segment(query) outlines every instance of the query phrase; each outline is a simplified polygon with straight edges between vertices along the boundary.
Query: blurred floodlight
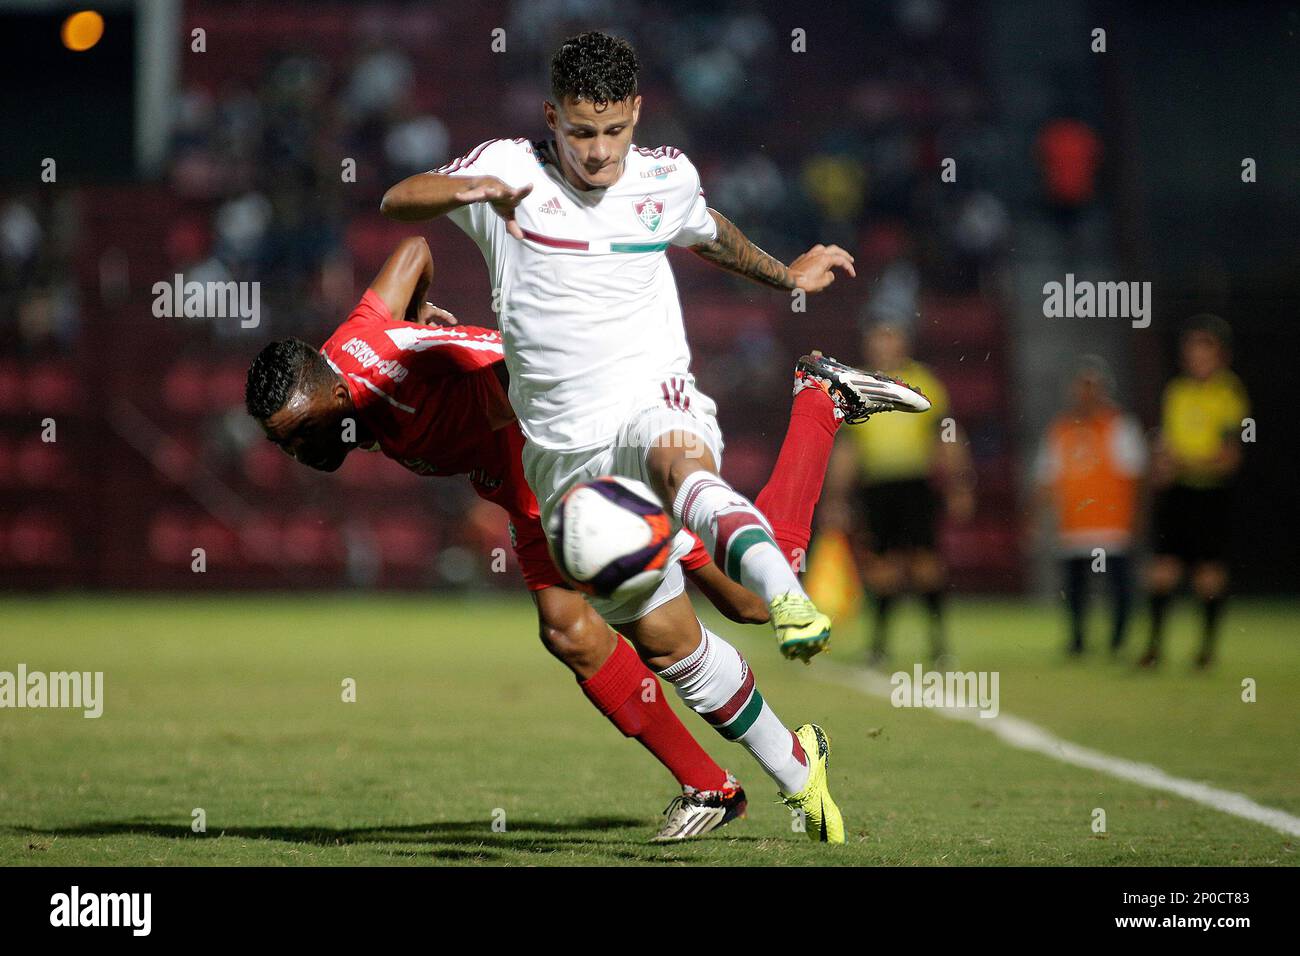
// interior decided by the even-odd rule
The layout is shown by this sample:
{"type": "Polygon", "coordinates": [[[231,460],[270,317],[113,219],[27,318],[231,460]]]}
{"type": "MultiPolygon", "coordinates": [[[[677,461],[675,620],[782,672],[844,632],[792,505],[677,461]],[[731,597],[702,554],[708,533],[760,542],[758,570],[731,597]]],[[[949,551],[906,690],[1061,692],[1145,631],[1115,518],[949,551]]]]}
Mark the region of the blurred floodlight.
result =
{"type": "Polygon", "coordinates": [[[97,44],[102,37],[104,30],[104,20],[98,12],[91,10],[75,12],[65,20],[61,29],[62,42],[67,49],[77,52],[89,50],[97,44]]]}

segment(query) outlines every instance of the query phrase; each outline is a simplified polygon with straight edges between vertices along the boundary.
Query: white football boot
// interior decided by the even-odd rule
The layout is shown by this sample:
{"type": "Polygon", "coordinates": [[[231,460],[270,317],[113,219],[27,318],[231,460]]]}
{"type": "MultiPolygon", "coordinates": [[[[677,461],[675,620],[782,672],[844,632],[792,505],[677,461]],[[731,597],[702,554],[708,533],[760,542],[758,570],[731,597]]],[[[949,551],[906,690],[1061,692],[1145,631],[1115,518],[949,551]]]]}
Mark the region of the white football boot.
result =
{"type": "Polygon", "coordinates": [[[722,790],[703,791],[690,787],[683,787],[683,793],[672,800],[664,812],[664,822],[652,842],[672,842],[699,836],[722,827],[734,819],[746,816],[747,800],[744,790],[729,773],[726,786],[722,790]]]}
{"type": "Polygon", "coordinates": [[[855,424],[865,421],[873,414],[890,411],[917,413],[928,411],[931,407],[929,399],[919,390],[903,381],[891,378],[880,373],[871,373],[849,366],[826,357],[818,350],[799,358],[795,372],[795,393],[806,387],[817,387],[827,392],[835,404],[837,416],[846,424],[855,424]]]}

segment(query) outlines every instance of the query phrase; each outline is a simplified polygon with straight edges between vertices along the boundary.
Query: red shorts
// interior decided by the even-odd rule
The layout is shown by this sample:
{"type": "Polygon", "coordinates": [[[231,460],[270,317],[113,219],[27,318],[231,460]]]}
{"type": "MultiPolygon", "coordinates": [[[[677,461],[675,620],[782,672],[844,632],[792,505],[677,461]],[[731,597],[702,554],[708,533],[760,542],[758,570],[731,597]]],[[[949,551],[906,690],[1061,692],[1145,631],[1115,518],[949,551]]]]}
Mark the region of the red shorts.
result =
{"type": "MultiPolygon", "coordinates": [[[[515,553],[529,591],[536,591],[563,584],[563,578],[552,561],[540,520],[536,518],[511,520],[511,535],[515,553]]],[[[680,560],[684,571],[693,571],[710,562],[710,557],[702,541],[692,533],[695,546],[680,560]]]]}

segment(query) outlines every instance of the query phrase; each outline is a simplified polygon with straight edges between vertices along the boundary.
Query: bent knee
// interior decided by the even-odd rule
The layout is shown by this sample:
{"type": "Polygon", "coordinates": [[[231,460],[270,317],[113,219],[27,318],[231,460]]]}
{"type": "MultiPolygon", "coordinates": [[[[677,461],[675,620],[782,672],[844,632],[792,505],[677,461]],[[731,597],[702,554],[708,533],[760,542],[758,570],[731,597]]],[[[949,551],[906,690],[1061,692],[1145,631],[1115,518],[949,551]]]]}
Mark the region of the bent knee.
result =
{"type": "Polygon", "coordinates": [[[914,557],[911,568],[912,577],[916,587],[924,592],[940,588],[944,582],[945,572],[944,566],[938,555],[931,552],[921,552],[914,557]]]}
{"type": "Polygon", "coordinates": [[[1218,563],[1202,565],[1196,569],[1192,577],[1193,589],[1201,599],[1210,599],[1220,597],[1227,590],[1228,578],[1227,568],[1223,565],[1218,563]]]}
{"type": "Polygon", "coordinates": [[[539,630],[540,639],[547,651],[576,672],[594,672],[607,657],[616,638],[611,630],[593,611],[590,615],[582,615],[575,618],[556,622],[542,621],[539,630]]]}
{"type": "Polygon", "coordinates": [[[1165,557],[1160,557],[1155,560],[1148,569],[1147,578],[1147,585],[1150,590],[1159,593],[1167,593],[1173,591],[1177,586],[1182,574],[1181,562],[1176,559],[1165,557]]]}
{"type": "Polygon", "coordinates": [[[898,561],[890,558],[873,556],[867,565],[863,573],[863,582],[870,591],[877,594],[893,594],[901,588],[903,581],[903,571],[898,561]]]}

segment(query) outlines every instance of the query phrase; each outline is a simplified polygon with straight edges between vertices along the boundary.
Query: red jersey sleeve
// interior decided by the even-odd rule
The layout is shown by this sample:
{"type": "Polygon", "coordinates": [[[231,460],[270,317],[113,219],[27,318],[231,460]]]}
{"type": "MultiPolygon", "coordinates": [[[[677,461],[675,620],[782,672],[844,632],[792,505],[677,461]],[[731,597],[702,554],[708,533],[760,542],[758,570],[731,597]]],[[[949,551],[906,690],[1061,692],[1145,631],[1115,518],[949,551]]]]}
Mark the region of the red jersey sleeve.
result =
{"type": "Polygon", "coordinates": [[[341,328],[349,327],[356,331],[382,326],[387,339],[414,364],[431,371],[454,371],[472,373],[502,360],[504,356],[500,334],[496,330],[472,326],[425,326],[406,321],[391,314],[385,302],[373,289],[368,288],[341,328]]]}
{"type": "Polygon", "coordinates": [[[439,369],[470,373],[478,371],[503,360],[504,355],[500,334],[494,330],[467,326],[441,327],[409,324],[387,330],[387,335],[400,350],[416,365],[422,369],[439,369]]]}
{"type": "Polygon", "coordinates": [[[347,321],[364,324],[385,323],[390,323],[396,320],[391,314],[385,302],[373,289],[367,288],[359,303],[349,315],[347,321]]]}

